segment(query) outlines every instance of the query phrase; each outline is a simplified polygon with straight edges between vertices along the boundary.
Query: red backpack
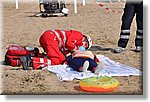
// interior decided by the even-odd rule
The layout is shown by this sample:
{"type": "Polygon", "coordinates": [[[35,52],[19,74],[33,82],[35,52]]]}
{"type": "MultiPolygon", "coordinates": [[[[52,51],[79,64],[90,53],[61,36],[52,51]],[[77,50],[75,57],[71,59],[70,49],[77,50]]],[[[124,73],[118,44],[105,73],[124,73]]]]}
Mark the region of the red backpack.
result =
{"type": "Polygon", "coordinates": [[[10,45],[8,48],[8,49],[5,55],[5,63],[6,65],[10,65],[14,67],[19,66],[22,64],[20,59],[21,59],[22,56],[26,57],[30,58],[29,57],[33,56],[37,56],[39,52],[39,49],[35,47],[27,47],[16,45],[10,45]]]}

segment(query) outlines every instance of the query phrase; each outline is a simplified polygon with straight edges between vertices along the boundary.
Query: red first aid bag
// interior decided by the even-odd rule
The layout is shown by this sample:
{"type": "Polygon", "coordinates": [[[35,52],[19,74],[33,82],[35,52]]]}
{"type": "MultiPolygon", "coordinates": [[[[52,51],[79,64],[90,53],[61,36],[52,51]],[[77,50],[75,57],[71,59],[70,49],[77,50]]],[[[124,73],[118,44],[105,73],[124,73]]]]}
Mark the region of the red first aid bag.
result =
{"type": "Polygon", "coordinates": [[[7,54],[10,55],[18,56],[23,55],[29,55],[31,53],[25,49],[26,48],[18,45],[12,45],[8,47],[7,54]]]}
{"type": "Polygon", "coordinates": [[[14,67],[16,66],[20,66],[22,64],[20,58],[22,56],[31,56],[29,57],[33,56],[36,57],[34,56],[38,56],[39,52],[39,49],[35,47],[27,47],[16,45],[10,45],[8,48],[8,49],[5,55],[5,63],[6,65],[10,65],[14,67]]]}
{"type": "Polygon", "coordinates": [[[14,67],[19,66],[21,65],[20,56],[15,56],[5,55],[5,63],[8,65],[10,65],[14,67]]]}
{"type": "Polygon", "coordinates": [[[33,67],[34,69],[38,69],[46,67],[50,65],[51,65],[51,60],[46,58],[33,57],[33,67]]]}

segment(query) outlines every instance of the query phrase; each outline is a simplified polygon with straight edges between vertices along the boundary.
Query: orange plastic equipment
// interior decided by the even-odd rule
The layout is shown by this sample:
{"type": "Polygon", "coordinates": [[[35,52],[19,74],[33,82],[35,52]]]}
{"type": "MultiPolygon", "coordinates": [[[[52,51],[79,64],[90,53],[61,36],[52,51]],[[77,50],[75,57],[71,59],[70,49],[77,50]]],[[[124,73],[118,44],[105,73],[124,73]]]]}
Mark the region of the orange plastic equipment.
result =
{"type": "Polygon", "coordinates": [[[82,80],[79,82],[80,88],[82,90],[92,92],[109,92],[113,91],[117,88],[119,84],[118,80],[112,77],[109,77],[105,76],[103,77],[96,77],[86,78],[82,80]]]}

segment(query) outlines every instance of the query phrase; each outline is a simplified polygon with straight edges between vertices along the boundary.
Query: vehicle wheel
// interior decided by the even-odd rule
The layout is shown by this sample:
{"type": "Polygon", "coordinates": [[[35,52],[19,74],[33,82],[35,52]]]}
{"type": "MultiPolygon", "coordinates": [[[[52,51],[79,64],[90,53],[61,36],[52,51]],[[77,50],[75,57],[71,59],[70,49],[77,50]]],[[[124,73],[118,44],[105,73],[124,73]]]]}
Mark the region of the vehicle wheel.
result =
{"type": "Polygon", "coordinates": [[[67,15],[69,14],[64,14],[65,17],[69,16],[67,15]]]}

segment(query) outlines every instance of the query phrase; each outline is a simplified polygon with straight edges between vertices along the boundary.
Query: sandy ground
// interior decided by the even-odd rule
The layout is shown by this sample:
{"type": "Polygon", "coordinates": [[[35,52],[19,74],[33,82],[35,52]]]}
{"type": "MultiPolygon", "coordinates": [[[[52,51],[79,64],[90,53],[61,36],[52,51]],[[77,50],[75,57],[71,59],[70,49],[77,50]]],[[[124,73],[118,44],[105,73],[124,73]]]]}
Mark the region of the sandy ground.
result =
{"type": "MultiPolygon", "coordinates": [[[[107,10],[101,8],[95,3],[86,4],[86,6],[78,5],[78,13],[76,14],[73,13],[73,5],[66,5],[69,10],[69,17],[47,17],[49,18],[34,17],[33,15],[39,11],[38,3],[21,3],[19,6],[19,10],[15,10],[15,4],[13,3],[3,2],[1,7],[3,12],[2,12],[1,16],[3,16],[2,21],[3,26],[2,27],[3,31],[2,40],[2,55],[0,58],[0,60],[4,60],[4,56],[8,46],[12,44],[27,45],[40,47],[38,40],[40,36],[45,30],[52,29],[74,29],[82,32],[91,36],[93,40],[93,46],[90,50],[95,54],[100,54],[104,55],[117,62],[131,66],[136,68],[142,71],[143,70],[142,65],[143,58],[141,53],[137,53],[131,50],[135,49],[134,42],[136,28],[135,25],[136,25],[135,21],[132,23],[130,40],[126,51],[120,54],[115,54],[110,51],[112,50],[104,51],[101,49],[106,48],[115,48],[117,45],[117,41],[119,36],[122,12],[123,14],[124,3],[101,3],[106,6],[115,11],[116,12],[109,11],[105,11],[107,10]]],[[[116,77],[120,83],[119,87],[115,91],[111,92],[103,93],[99,93],[85,92],[80,90],[79,85],[79,80],[75,80],[67,82],[60,82],[57,78],[55,74],[51,73],[46,70],[33,70],[25,71],[20,67],[15,67],[5,66],[1,65],[1,69],[5,69],[1,77],[3,81],[3,85],[4,85],[2,94],[85,94],[128,94],[143,94],[143,77],[139,76],[120,77],[116,77]]]]}

